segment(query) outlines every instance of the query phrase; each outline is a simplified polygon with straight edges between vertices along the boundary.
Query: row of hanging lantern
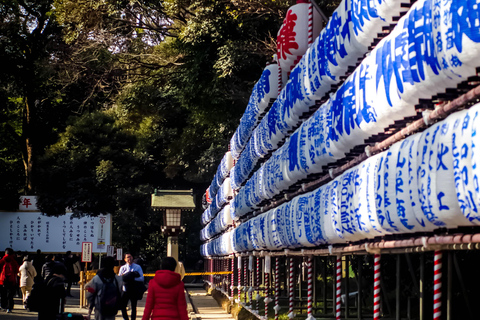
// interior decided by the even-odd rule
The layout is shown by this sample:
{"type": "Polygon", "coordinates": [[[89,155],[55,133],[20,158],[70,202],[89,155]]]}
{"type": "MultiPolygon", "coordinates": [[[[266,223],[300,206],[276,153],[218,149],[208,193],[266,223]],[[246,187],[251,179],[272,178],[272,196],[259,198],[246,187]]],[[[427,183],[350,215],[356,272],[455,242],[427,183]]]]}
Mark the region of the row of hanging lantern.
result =
{"type": "MultiPolygon", "coordinates": [[[[347,152],[394,121],[415,114],[414,106],[421,99],[427,98],[473,75],[478,59],[480,37],[479,24],[480,10],[477,4],[461,0],[453,1],[419,0],[391,32],[364,60],[317,112],[323,116],[321,124],[315,122],[315,116],[304,122],[301,116],[341,82],[348,68],[354,66],[364,57],[373,41],[384,27],[394,24],[403,9],[402,0],[365,2],[352,0],[344,0],[333,14],[324,30],[320,33],[321,17],[308,1],[299,1],[289,10],[277,37],[277,64],[268,65],[253,90],[245,113],[230,143],[231,152],[226,153],[206,194],[208,206],[202,216],[203,228],[201,238],[206,242],[202,247],[202,254],[210,258],[205,270],[211,272],[230,270],[232,275],[220,274],[205,276],[211,286],[242,306],[261,319],[268,319],[269,303],[274,301],[275,320],[279,319],[280,309],[279,298],[280,284],[279,273],[280,253],[251,251],[263,249],[253,246],[263,232],[259,216],[250,218],[252,211],[259,208],[260,203],[282,193],[298,181],[321,171],[324,165],[344,157],[347,152]],[[312,157],[317,162],[307,167],[306,154],[318,147],[317,142],[328,139],[328,160],[312,157]],[[262,198],[257,191],[273,181],[282,173],[281,185],[271,185],[272,193],[262,198]],[[255,174],[253,170],[261,158],[274,151],[272,156],[255,174]],[[322,137],[305,142],[320,126],[325,129],[322,137]],[[303,123],[294,139],[290,133],[303,123]],[[237,251],[240,237],[245,244],[237,251]],[[275,150],[286,140],[283,150],[275,150]],[[237,235],[244,229],[245,239],[237,235]],[[276,260],[272,271],[271,255],[276,260]],[[231,253],[240,251],[236,260],[231,253]],[[291,145],[294,151],[284,151],[291,145]],[[440,20],[441,15],[450,18],[440,20]],[[271,274],[275,282],[270,284],[271,274]]],[[[454,192],[442,195],[447,199],[459,202],[462,210],[459,214],[471,224],[478,224],[477,198],[471,201],[462,195],[468,191],[478,195],[471,185],[459,183],[448,185],[438,180],[438,189],[449,188],[454,192]],[[463,198],[455,199],[455,189],[463,198]]],[[[441,251],[436,251],[434,261],[434,319],[441,318],[441,251]]],[[[374,254],[373,319],[379,319],[381,314],[380,254],[374,254]]],[[[288,264],[288,318],[295,318],[295,257],[286,253],[288,264]]],[[[336,255],[334,312],[336,319],[341,319],[342,295],[342,257],[336,255]]],[[[313,320],[313,286],[312,255],[307,255],[305,266],[307,273],[307,320],[313,320]]],[[[385,196],[399,193],[395,188],[396,176],[407,172],[407,167],[384,179],[385,187],[377,193],[385,196]]],[[[341,241],[324,238],[319,243],[301,242],[268,249],[296,248],[341,242],[345,239],[340,236],[341,241]]],[[[428,145],[425,134],[420,134],[416,146],[421,146],[441,157],[444,150],[428,145]]],[[[424,212],[428,228],[433,230],[440,226],[429,212],[424,212]]],[[[373,168],[390,159],[392,165],[394,159],[391,154],[379,156],[373,168]]],[[[399,155],[411,156],[402,143],[395,148],[399,155]]],[[[475,168],[472,133],[472,145],[467,158],[475,168]]],[[[426,204],[435,203],[441,207],[442,198],[434,199],[422,199],[426,204]]],[[[427,132],[431,137],[444,127],[438,125],[427,132]]],[[[452,149],[447,159],[457,161],[452,149]]],[[[412,210],[412,217],[419,213],[419,206],[412,210]]],[[[431,156],[424,168],[436,161],[431,156]]],[[[339,214],[334,223],[342,225],[339,214]]],[[[447,221],[452,217],[439,215],[447,221]]],[[[468,175],[473,177],[472,170],[468,169],[468,175]]],[[[373,227],[371,235],[379,231],[373,227]]],[[[348,241],[360,240],[352,236],[348,241]]],[[[455,179],[462,174],[456,171],[455,179]]],[[[395,232],[387,230],[382,235],[395,232]]]]}
{"type": "MultiPolygon", "coordinates": [[[[295,309],[301,310],[302,308],[295,304],[297,298],[295,295],[296,281],[300,281],[296,276],[302,267],[306,269],[307,281],[306,320],[314,320],[313,303],[313,275],[313,255],[290,255],[286,249],[284,258],[278,255],[273,256],[261,254],[254,255],[248,254],[237,256],[210,259],[205,269],[206,273],[224,272],[220,275],[208,275],[212,287],[226,296],[233,303],[237,303],[246,309],[258,318],[268,320],[269,311],[273,310],[275,320],[279,320],[281,308],[280,301],[280,285],[281,281],[280,264],[283,258],[286,263],[282,267],[288,267],[288,275],[285,275],[286,280],[283,284],[288,287],[288,310],[286,314],[290,320],[297,316],[295,309]],[[294,262],[298,258],[302,259],[303,263],[294,262]],[[263,289],[261,286],[262,274],[263,274],[263,289]],[[272,277],[274,284],[269,284],[272,277]],[[275,262],[272,269],[272,258],[275,262]],[[273,301],[273,307],[268,306],[273,301]],[[263,271],[259,270],[263,265],[263,271]],[[229,270],[230,274],[224,273],[229,270]],[[237,281],[235,286],[235,277],[237,281]]],[[[433,303],[433,320],[440,320],[442,313],[442,251],[436,250],[434,254],[433,303]]],[[[342,304],[345,304],[344,299],[348,299],[342,292],[342,255],[332,255],[335,259],[335,265],[333,277],[335,291],[334,295],[333,314],[337,320],[342,319],[342,304]]],[[[381,254],[374,252],[373,287],[373,320],[381,319],[381,254]]]]}
{"type": "MultiPolygon", "coordinates": [[[[438,200],[428,198],[428,195],[422,195],[418,201],[414,201],[418,204],[411,210],[406,210],[406,207],[403,208],[409,213],[413,213],[411,221],[405,224],[399,214],[398,221],[391,221],[383,219],[378,218],[378,221],[387,221],[391,227],[387,226],[385,228],[382,226],[383,231],[377,228],[373,227],[371,234],[377,234],[379,231],[381,235],[382,234],[408,232],[422,231],[417,229],[414,225],[412,230],[412,224],[415,220],[419,221],[426,221],[430,223],[430,224],[419,223],[419,227],[423,228],[423,231],[431,231],[436,228],[441,227],[448,227],[459,226],[469,224],[477,224],[476,220],[477,221],[480,217],[478,213],[477,204],[475,200],[472,204],[468,196],[468,192],[472,192],[472,194],[477,194],[476,190],[472,191],[469,189],[472,189],[472,185],[466,186],[468,185],[462,186],[462,190],[457,190],[457,195],[461,195],[461,199],[456,199],[451,197],[452,192],[444,192],[443,189],[446,188],[450,190],[452,185],[453,180],[448,183],[437,183],[435,187],[443,192],[438,193],[438,200]],[[445,215],[441,212],[447,207],[451,208],[453,205],[446,206],[441,202],[446,200],[448,197],[448,201],[457,201],[460,203],[453,207],[458,207],[462,210],[461,215],[465,217],[465,221],[461,221],[452,215],[445,215]],[[427,210],[430,204],[435,204],[434,208],[438,207],[439,212],[427,211],[423,210],[424,206],[427,210]],[[424,212],[418,212],[417,208],[421,207],[424,212]],[[422,219],[420,215],[425,215],[426,219],[422,219]],[[440,193],[444,197],[442,200],[440,197],[440,193]],[[427,205],[423,205],[425,201],[427,205]],[[402,225],[403,222],[404,228],[402,225]],[[444,218],[437,218],[442,217],[444,218]]],[[[213,236],[228,229],[228,222],[225,226],[225,224],[219,229],[215,226],[216,220],[214,219],[223,206],[227,203],[233,194],[228,187],[228,178],[225,178],[222,186],[227,186],[219,189],[221,191],[225,189],[225,192],[218,192],[216,199],[218,199],[217,201],[213,202],[207,210],[206,209],[202,218],[203,223],[210,223],[207,230],[206,234],[205,239],[212,239],[213,236]]],[[[405,19],[401,20],[402,26],[401,28],[402,32],[392,32],[395,38],[404,33],[405,26],[410,26],[411,20],[415,21],[420,19],[416,17],[418,12],[428,12],[432,13],[432,10],[437,10],[433,8],[433,3],[428,0],[423,0],[415,2],[415,4],[406,16],[404,17],[405,19]]],[[[452,61],[451,64],[443,67],[442,72],[448,71],[448,73],[452,75],[458,72],[457,77],[458,79],[454,81],[454,82],[469,74],[474,65],[475,62],[469,60],[471,52],[467,53],[463,52],[464,56],[461,61],[464,61],[460,64],[454,64],[452,61]],[[469,66],[464,68],[465,69],[459,68],[463,65],[467,65],[469,66]],[[458,69],[449,69],[450,66],[457,68],[458,69]],[[463,72],[465,75],[460,76],[463,72]]],[[[396,170],[392,171],[388,176],[393,178],[389,182],[389,179],[385,179],[385,185],[380,191],[375,193],[378,197],[378,195],[383,198],[383,196],[391,198],[397,198],[402,196],[394,194],[396,193],[398,194],[398,190],[392,189],[395,185],[394,176],[400,174],[406,176],[405,172],[401,172],[406,170],[405,168],[401,169],[397,166],[396,170]]],[[[242,195],[248,190],[247,186],[249,185],[250,181],[253,181],[255,186],[265,186],[261,181],[255,181],[254,176],[247,183],[244,188],[241,189],[239,194],[233,199],[233,212],[231,209],[231,216],[236,219],[242,216],[238,211],[242,212],[241,208],[237,205],[234,205],[239,203],[239,199],[243,199],[242,195]]],[[[456,160],[457,161],[456,157],[459,157],[453,154],[454,146],[455,148],[454,139],[450,139],[451,141],[444,145],[443,143],[444,149],[431,150],[433,153],[437,152],[438,161],[440,161],[443,166],[436,168],[435,172],[437,172],[439,168],[443,170],[445,164],[440,157],[444,157],[444,152],[450,151],[448,158],[452,160],[452,156],[455,164],[456,160]],[[453,147],[450,148],[446,145],[450,145],[453,147]]],[[[478,38],[473,30],[468,30],[468,37],[462,35],[460,40],[463,46],[469,44],[469,47],[473,53],[474,52],[478,51],[478,46],[476,46],[476,41],[480,42],[480,35],[478,38]]],[[[479,11],[478,8],[470,7],[471,3],[462,2],[460,3],[456,2],[455,5],[451,3],[445,4],[445,11],[454,14],[460,14],[455,8],[462,8],[462,12],[467,11],[471,11],[476,12],[475,10],[479,11]]],[[[242,241],[247,241],[247,246],[244,246],[244,248],[237,249],[235,245],[232,245],[232,248],[228,249],[228,243],[226,249],[216,252],[216,250],[209,250],[205,251],[207,255],[214,254],[227,254],[232,251],[243,251],[247,250],[256,249],[250,242],[250,239],[245,239],[242,241]]],[[[374,165],[375,168],[386,167],[381,165],[384,161],[386,164],[389,158],[389,154],[394,154],[393,149],[398,150],[399,148],[401,154],[410,152],[406,148],[402,148],[403,143],[408,141],[405,141],[400,144],[396,145],[397,148],[392,147],[390,151],[386,155],[381,157],[377,155],[375,159],[379,163],[374,165]]],[[[296,155],[292,157],[288,157],[287,161],[290,167],[296,168],[302,166],[298,164],[298,161],[302,156],[296,155]],[[292,161],[296,159],[297,162],[294,162],[292,167],[292,161]]],[[[424,151],[430,149],[434,147],[427,145],[433,143],[428,141],[426,135],[424,139],[422,138],[423,134],[418,135],[420,141],[417,143],[418,147],[422,146],[422,142],[426,146],[423,146],[424,151]]],[[[331,129],[327,136],[333,135],[335,136],[338,132],[338,136],[340,136],[339,126],[332,121],[332,125],[335,129],[331,129]]],[[[420,182],[426,177],[417,177],[417,180],[415,180],[414,174],[412,175],[413,179],[412,181],[417,181],[423,190],[424,188],[430,185],[430,181],[425,181],[425,184],[420,184],[420,182]]],[[[273,170],[268,170],[270,175],[278,175],[278,172],[272,168],[268,167],[268,161],[264,165],[259,171],[269,169],[273,170]]],[[[291,147],[295,146],[296,148],[301,149],[298,145],[292,144],[293,138],[297,133],[294,133],[290,139],[288,144],[285,144],[284,147],[291,147]]],[[[422,159],[418,159],[413,163],[419,164],[419,168],[424,161],[425,154],[417,152],[422,159]]],[[[323,237],[323,241],[330,242],[328,243],[336,242],[336,238],[328,237],[327,238],[323,237]]],[[[475,167],[475,162],[474,157],[468,156],[466,160],[471,162],[472,167],[475,167]]],[[[427,132],[427,136],[429,134],[434,137],[434,132],[440,128],[440,126],[436,127],[432,126],[432,132],[427,132]]],[[[330,153],[334,153],[334,149],[338,151],[338,150],[342,149],[331,142],[331,148],[333,148],[330,153]]],[[[468,175],[474,178],[477,176],[473,170],[467,170],[468,175]]],[[[432,85],[424,83],[427,87],[437,87],[442,84],[436,82],[432,85]]],[[[475,121],[472,119],[468,124],[473,128],[472,132],[476,130],[476,124],[471,124],[475,121]]],[[[351,145],[351,142],[345,141],[341,142],[339,139],[339,145],[351,145]]],[[[348,241],[353,241],[361,239],[363,237],[357,238],[355,236],[345,240],[348,241]]],[[[462,173],[453,170],[454,180],[457,181],[457,175],[462,173]]],[[[444,33],[440,27],[438,27],[439,31],[440,38],[444,37],[444,33]]],[[[386,211],[391,210],[385,207],[376,212],[381,212],[385,213],[386,211]]],[[[429,180],[434,173],[429,174],[425,168],[426,175],[429,180]]],[[[284,245],[291,246],[298,246],[298,242],[293,244],[289,243],[284,245]]],[[[435,159],[427,155],[429,157],[428,161],[434,161],[435,159]]],[[[457,44],[457,49],[454,50],[460,51],[460,44],[457,44]]],[[[468,149],[468,152],[474,152],[473,147],[468,149]]],[[[341,157],[342,152],[347,151],[346,150],[340,152],[336,157],[341,157]]],[[[317,245],[320,243],[308,243],[307,245],[317,245]]],[[[454,132],[452,138],[458,137],[458,135],[454,132]]],[[[297,136],[297,140],[302,140],[298,136],[303,136],[299,133],[297,136]]],[[[404,212],[403,220],[407,218],[407,214],[404,212]]],[[[277,158],[274,154],[269,161],[277,158]]],[[[387,170],[381,169],[382,173],[386,174],[387,170]]],[[[415,154],[406,155],[409,157],[415,157],[415,154]]],[[[373,158],[366,160],[365,164],[370,161],[372,161],[373,158]]],[[[315,128],[314,122],[312,119],[312,128],[315,128]]],[[[323,223],[325,228],[329,227],[328,224],[323,223]]],[[[334,221],[334,224],[337,225],[340,221],[334,221]]],[[[389,161],[391,162],[395,160],[395,156],[389,161]]],[[[401,199],[405,203],[409,203],[405,199],[401,199]]],[[[270,249],[282,249],[281,248],[274,247],[276,248],[267,248],[270,249]]],[[[341,181],[336,184],[341,187],[341,181]]],[[[228,237],[222,236],[228,242],[228,237]]],[[[426,36],[425,32],[422,28],[422,33],[426,36]]],[[[250,197],[246,196],[246,198],[257,198],[252,196],[250,197]]],[[[355,228],[355,230],[361,230],[360,225],[359,228],[355,228]]],[[[273,189],[282,189],[277,186],[273,189]]],[[[428,77],[434,77],[431,73],[428,77]]],[[[304,154],[306,154],[308,150],[304,150],[304,154]]],[[[352,134],[352,136],[359,136],[356,134],[352,134]]],[[[410,148],[414,154],[415,150],[410,148]]],[[[310,132],[310,129],[303,130],[310,132]]],[[[413,187],[415,187],[415,183],[412,183],[413,187]]],[[[415,190],[413,190],[413,194],[416,194],[415,190]]],[[[443,52],[442,49],[437,53],[443,52]]],[[[387,43],[390,41],[381,41],[387,43]]],[[[432,69],[435,65],[429,67],[432,69]]],[[[472,134],[472,143],[474,139],[472,134]]],[[[299,143],[300,147],[302,144],[300,141],[299,143]]],[[[358,206],[361,206],[361,203],[359,202],[358,206]]],[[[351,219],[352,223],[354,222],[354,219],[351,219]]],[[[464,29],[462,32],[467,33],[464,29]]],[[[446,82],[450,83],[451,79],[446,82]]],[[[345,120],[340,121],[336,121],[339,123],[345,120]]],[[[338,236],[343,239],[342,235],[338,236]]],[[[304,145],[308,145],[308,143],[304,143],[304,145]]],[[[420,188],[418,192],[420,196],[420,188]]],[[[245,228],[244,224],[242,227],[240,228],[245,228]]],[[[304,244],[300,241],[300,245],[304,244]]],[[[237,239],[236,234],[234,239],[237,239]]],[[[425,23],[423,27],[425,30],[425,23]]],[[[239,232],[234,231],[235,234],[239,232]]],[[[456,130],[455,126],[453,131],[456,130]]],[[[466,26],[460,26],[463,28],[466,26]]],[[[431,36],[429,39],[433,39],[431,36]]],[[[388,40],[386,37],[384,40],[388,40]]],[[[406,74],[403,71],[402,74],[406,74]]],[[[462,163],[463,160],[459,160],[462,163]]],[[[287,179],[281,179],[284,181],[287,179]]],[[[271,223],[268,220],[267,223],[271,223]]],[[[406,86],[404,89],[407,90],[406,86]]],[[[454,187],[457,188],[456,184],[454,187]]],[[[397,87],[399,84],[397,82],[397,87]]],[[[383,202],[386,204],[388,202],[383,202]]],[[[391,204],[394,202],[389,202],[391,204]]],[[[366,207],[368,208],[368,203],[366,207]]],[[[287,153],[290,155],[290,152],[287,153]]],[[[237,166],[232,167],[236,168],[237,166]]],[[[328,208],[325,208],[326,211],[328,208]]],[[[415,139],[411,139],[412,141],[415,139]]],[[[301,171],[300,169],[297,171],[301,171]]],[[[338,216],[336,219],[338,220],[338,216]]],[[[349,234],[346,235],[350,236],[349,234]]]]}

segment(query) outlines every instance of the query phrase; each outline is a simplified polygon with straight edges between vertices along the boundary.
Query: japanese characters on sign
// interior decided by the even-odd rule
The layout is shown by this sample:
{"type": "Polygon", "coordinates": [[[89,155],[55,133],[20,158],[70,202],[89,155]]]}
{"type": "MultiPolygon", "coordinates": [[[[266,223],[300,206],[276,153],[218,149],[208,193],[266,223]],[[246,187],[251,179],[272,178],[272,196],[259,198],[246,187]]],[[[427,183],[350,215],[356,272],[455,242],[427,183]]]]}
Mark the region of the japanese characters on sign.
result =
{"type": "Polygon", "coordinates": [[[4,212],[0,213],[0,243],[8,244],[8,246],[20,251],[35,251],[39,249],[46,252],[64,252],[69,251],[76,252],[80,252],[82,248],[82,242],[90,242],[98,244],[93,249],[94,252],[106,252],[107,247],[110,243],[111,232],[110,227],[110,216],[73,218],[71,213],[58,217],[48,217],[39,212],[4,212]]]}
{"type": "Polygon", "coordinates": [[[92,262],[92,251],[93,243],[91,242],[82,242],[82,252],[81,261],[84,262],[92,262]]]}
{"type": "Polygon", "coordinates": [[[120,261],[123,259],[123,249],[121,248],[117,248],[116,253],[116,258],[119,262],[120,261]]]}
{"type": "Polygon", "coordinates": [[[108,245],[107,248],[107,256],[109,256],[114,257],[115,253],[115,249],[114,246],[110,245],[108,245]]]}
{"type": "Polygon", "coordinates": [[[36,197],[37,196],[21,196],[20,199],[19,210],[22,211],[35,211],[39,210],[37,208],[36,202],[37,204],[36,197]]]}

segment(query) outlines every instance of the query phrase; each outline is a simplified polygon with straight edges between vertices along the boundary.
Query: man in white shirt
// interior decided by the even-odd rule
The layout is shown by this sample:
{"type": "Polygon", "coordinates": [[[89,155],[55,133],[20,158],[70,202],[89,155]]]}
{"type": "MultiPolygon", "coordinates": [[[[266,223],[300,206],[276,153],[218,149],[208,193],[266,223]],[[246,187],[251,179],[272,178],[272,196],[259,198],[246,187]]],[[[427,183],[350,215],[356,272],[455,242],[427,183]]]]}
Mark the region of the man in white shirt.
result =
{"type": "Polygon", "coordinates": [[[126,308],[129,300],[131,303],[131,320],[136,320],[136,311],[138,296],[137,290],[138,286],[135,285],[135,281],[136,282],[144,283],[144,278],[142,268],[137,264],[133,263],[133,256],[129,253],[125,253],[124,258],[126,264],[122,266],[119,271],[119,275],[122,276],[124,282],[123,295],[123,302],[122,315],[125,320],[129,320],[126,308]]]}

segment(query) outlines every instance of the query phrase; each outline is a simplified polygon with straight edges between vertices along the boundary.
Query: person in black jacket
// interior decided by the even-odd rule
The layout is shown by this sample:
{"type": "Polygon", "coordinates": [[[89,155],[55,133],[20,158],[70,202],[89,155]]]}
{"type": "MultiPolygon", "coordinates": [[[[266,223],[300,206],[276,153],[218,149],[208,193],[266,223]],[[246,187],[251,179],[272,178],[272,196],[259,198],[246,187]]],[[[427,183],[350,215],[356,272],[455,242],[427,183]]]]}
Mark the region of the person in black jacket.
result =
{"type": "Polygon", "coordinates": [[[45,259],[46,261],[43,265],[41,271],[41,275],[44,280],[52,274],[55,263],[54,260],[54,255],[50,254],[48,254],[45,259]]]}
{"type": "Polygon", "coordinates": [[[73,255],[71,251],[67,251],[64,260],[64,264],[66,268],[66,277],[65,281],[67,285],[67,290],[66,294],[68,297],[72,297],[71,292],[72,282],[73,284],[75,274],[74,273],[74,269],[73,265],[74,263],[74,259],[73,255]]]}
{"type": "Polygon", "coordinates": [[[65,276],[66,274],[66,268],[64,264],[60,261],[56,261],[56,259],[55,255],[51,254],[47,255],[45,264],[42,267],[41,275],[44,280],[46,280],[52,273],[55,267],[58,267],[57,271],[58,270],[63,269],[60,273],[65,276]]]}
{"type": "Polygon", "coordinates": [[[64,278],[65,280],[64,270],[65,272],[64,266],[56,263],[50,273],[45,280],[45,290],[44,299],[40,307],[38,314],[38,320],[50,320],[55,319],[57,314],[63,313],[64,309],[66,293],[65,290],[65,285],[64,278]]]}
{"type": "Polygon", "coordinates": [[[42,268],[45,263],[45,257],[42,253],[40,249],[38,249],[35,256],[34,257],[32,263],[37,273],[37,277],[39,278],[43,276],[41,274],[42,272],[42,268]]]}

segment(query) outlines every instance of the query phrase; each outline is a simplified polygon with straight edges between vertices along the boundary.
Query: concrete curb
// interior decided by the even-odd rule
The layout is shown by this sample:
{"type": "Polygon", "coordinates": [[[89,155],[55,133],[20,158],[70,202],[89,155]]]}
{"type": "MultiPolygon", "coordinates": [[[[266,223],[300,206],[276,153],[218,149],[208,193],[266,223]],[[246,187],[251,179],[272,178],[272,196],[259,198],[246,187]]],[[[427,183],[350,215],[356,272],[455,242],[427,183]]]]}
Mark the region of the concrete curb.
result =
{"type": "Polygon", "coordinates": [[[185,289],[185,294],[187,305],[187,311],[189,315],[189,319],[192,320],[197,320],[196,313],[193,305],[191,299],[190,294],[185,289]]]}

